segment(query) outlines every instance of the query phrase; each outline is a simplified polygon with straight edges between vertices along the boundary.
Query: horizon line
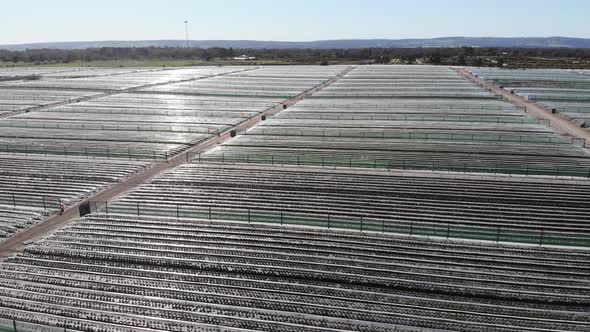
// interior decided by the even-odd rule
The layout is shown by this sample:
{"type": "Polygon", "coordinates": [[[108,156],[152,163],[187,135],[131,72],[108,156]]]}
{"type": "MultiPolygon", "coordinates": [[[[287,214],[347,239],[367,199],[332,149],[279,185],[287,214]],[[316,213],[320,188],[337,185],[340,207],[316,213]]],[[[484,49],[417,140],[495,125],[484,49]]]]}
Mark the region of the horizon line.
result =
{"type": "MultiPolygon", "coordinates": [[[[549,39],[553,38],[576,39],[588,40],[590,37],[573,37],[554,35],[556,36],[529,36],[523,37],[513,36],[509,37],[501,36],[452,36],[430,37],[415,37],[393,38],[345,38],[327,39],[305,40],[301,40],[247,39],[189,39],[188,42],[211,42],[215,41],[226,42],[233,41],[256,42],[298,43],[308,43],[332,41],[344,41],[381,40],[394,41],[417,40],[429,40],[453,38],[476,39],[549,39]]],[[[12,43],[0,43],[1,46],[11,46],[35,44],[64,43],[81,43],[104,42],[146,42],[171,41],[186,42],[186,39],[179,39],[162,38],[158,39],[108,39],[86,40],[51,41],[22,42],[12,43]]]]}

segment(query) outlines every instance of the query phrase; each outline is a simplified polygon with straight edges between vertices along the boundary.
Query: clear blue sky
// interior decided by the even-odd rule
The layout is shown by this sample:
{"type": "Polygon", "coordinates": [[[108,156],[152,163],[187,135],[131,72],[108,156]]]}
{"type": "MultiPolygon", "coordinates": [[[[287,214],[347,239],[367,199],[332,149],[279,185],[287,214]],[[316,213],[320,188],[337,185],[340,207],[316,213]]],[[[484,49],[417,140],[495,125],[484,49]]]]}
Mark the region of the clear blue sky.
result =
{"type": "Polygon", "coordinates": [[[292,0],[288,1],[254,0],[92,0],[18,0],[3,1],[0,13],[0,44],[38,42],[103,40],[184,39],[184,19],[189,20],[189,39],[245,39],[299,41],[329,39],[369,38],[424,38],[450,36],[540,36],[590,37],[590,0],[403,0],[292,0]]]}

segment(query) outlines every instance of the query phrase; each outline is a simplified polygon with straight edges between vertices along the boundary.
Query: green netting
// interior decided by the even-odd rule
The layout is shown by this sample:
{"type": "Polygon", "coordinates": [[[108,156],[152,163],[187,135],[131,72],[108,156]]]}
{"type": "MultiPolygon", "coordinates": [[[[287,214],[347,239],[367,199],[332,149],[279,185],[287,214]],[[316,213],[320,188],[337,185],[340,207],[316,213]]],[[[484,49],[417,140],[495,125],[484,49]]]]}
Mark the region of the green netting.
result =
{"type": "Polygon", "coordinates": [[[466,224],[454,223],[413,222],[390,218],[389,219],[361,216],[304,213],[288,211],[265,210],[249,208],[230,208],[194,206],[167,204],[143,204],[136,202],[128,202],[121,201],[113,203],[93,203],[95,212],[114,214],[182,218],[192,218],[210,220],[219,220],[238,221],[252,223],[267,223],[283,225],[301,225],[332,229],[348,229],[348,230],[403,234],[411,236],[419,236],[453,238],[534,244],[590,247],[590,234],[584,234],[548,231],[524,228],[479,226],[466,224]]]}
{"type": "Polygon", "coordinates": [[[93,157],[110,158],[118,158],[134,160],[168,160],[168,153],[166,152],[151,150],[141,150],[128,148],[126,149],[108,147],[102,148],[96,148],[78,147],[74,146],[70,147],[33,146],[21,145],[11,145],[5,144],[0,146],[0,152],[16,154],[53,156],[74,157],[80,157],[89,158],[93,157]]]}
{"type": "Polygon", "coordinates": [[[537,144],[572,144],[573,140],[554,136],[529,136],[521,135],[517,136],[499,135],[443,133],[421,132],[370,131],[346,130],[322,130],[286,129],[259,129],[243,133],[246,135],[257,135],[315,137],[339,137],[362,138],[398,139],[413,140],[439,140],[450,141],[483,142],[516,143],[537,144]]]}
{"type": "Polygon", "coordinates": [[[506,174],[560,176],[583,177],[590,178],[590,167],[561,166],[557,167],[543,167],[536,165],[518,165],[495,163],[497,164],[489,164],[469,162],[459,163],[440,161],[391,160],[385,159],[361,159],[311,155],[229,155],[222,154],[220,155],[197,155],[193,160],[198,162],[205,161],[228,163],[267,164],[307,166],[337,167],[360,168],[416,170],[461,172],[466,173],[483,173],[506,174]]]}
{"type": "Polygon", "coordinates": [[[329,116],[303,116],[296,113],[292,113],[285,116],[280,116],[276,119],[297,119],[330,120],[376,120],[399,121],[413,121],[436,122],[467,122],[496,123],[535,124],[539,124],[541,120],[522,117],[500,116],[474,117],[476,116],[414,116],[410,115],[388,116],[354,116],[340,115],[328,117],[329,116]]]}
{"type": "Polygon", "coordinates": [[[565,101],[586,102],[590,102],[590,97],[578,96],[559,96],[553,95],[549,96],[549,95],[545,96],[541,95],[530,95],[529,94],[528,99],[534,101],[565,101]]]}
{"type": "Polygon", "coordinates": [[[405,99],[432,99],[434,96],[438,99],[459,99],[463,100],[468,99],[473,99],[482,100],[480,99],[497,100],[502,98],[494,95],[488,95],[484,93],[475,95],[463,94],[450,95],[430,94],[424,94],[424,95],[408,93],[409,94],[374,95],[345,93],[337,95],[314,95],[313,98],[317,100],[318,99],[356,99],[360,98],[367,99],[382,99],[386,98],[405,99]]]}
{"type": "Polygon", "coordinates": [[[21,128],[57,129],[88,130],[134,131],[145,131],[183,133],[188,133],[217,134],[220,130],[216,128],[204,128],[178,127],[157,125],[153,126],[143,125],[122,125],[88,124],[84,124],[68,123],[67,125],[63,123],[39,122],[35,122],[21,121],[17,122],[9,121],[10,122],[5,121],[0,123],[0,127],[21,128]]]}
{"type": "Polygon", "coordinates": [[[66,329],[62,327],[58,327],[54,326],[37,324],[32,323],[0,318],[0,332],[56,332],[75,331],[71,329],[66,329]]]}

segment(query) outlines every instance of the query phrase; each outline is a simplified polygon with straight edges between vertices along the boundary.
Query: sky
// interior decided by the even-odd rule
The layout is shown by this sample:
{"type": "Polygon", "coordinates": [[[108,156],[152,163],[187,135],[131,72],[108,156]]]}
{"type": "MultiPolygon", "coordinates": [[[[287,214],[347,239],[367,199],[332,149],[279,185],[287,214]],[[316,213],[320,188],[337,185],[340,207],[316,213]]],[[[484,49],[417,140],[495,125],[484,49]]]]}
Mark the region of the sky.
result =
{"type": "Polygon", "coordinates": [[[185,39],[184,20],[188,20],[189,38],[195,40],[232,39],[302,41],[333,39],[412,38],[427,38],[453,36],[534,37],[558,36],[590,38],[590,0],[409,0],[274,0],[154,0],[102,0],[98,1],[68,0],[39,0],[13,1],[4,0],[0,14],[0,44],[69,41],[185,39]]]}

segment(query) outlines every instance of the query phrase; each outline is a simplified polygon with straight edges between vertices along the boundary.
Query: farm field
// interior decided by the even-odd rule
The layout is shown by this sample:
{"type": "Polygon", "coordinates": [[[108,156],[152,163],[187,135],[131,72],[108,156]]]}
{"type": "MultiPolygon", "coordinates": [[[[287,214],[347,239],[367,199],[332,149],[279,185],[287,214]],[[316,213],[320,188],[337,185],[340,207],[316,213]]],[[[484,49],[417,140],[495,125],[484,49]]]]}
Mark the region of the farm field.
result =
{"type": "Polygon", "coordinates": [[[204,80],[185,82],[143,89],[144,91],[157,92],[165,92],[212,95],[217,95],[225,97],[240,96],[258,96],[287,99],[295,96],[308,89],[324,82],[326,78],[335,76],[346,69],[346,66],[331,66],[320,70],[316,67],[310,66],[300,66],[300,68],[286,67],[264,67],[256,70],[239,72],[204,80]]]}
{"type": "Polygon", "coordinates": [[[44,218],[42,211],[39,209],[31,209],[23,206],[15,207],[17,206],[0,205],[0,241],[11,236],[14,233],[18,231],[29,227],[44,218]]]}
{"type": "Polygon", "coordinates": [[[88,160],[18,156],[0,154],[0,221],[0,241],[20,229],[25,228],[49,215],[58,211],[60,202],[67,206],[77,202],[146,167],[146,163],[134,161],[126,161],[88,160]]]}
{"type": "Polygon", "coordinates": [[[436,170],[492,173],[590,176],[590,154],[579,146],[584,142],[556,135],[546,124],[529,117],[521,110],[462,78],[452,68],[420,66],[368,66],[356,68],[335,83],[240,136],[205,154],[198,156],[199,160],[229,162],[356,167],[436,170]]]}
{"type": "Polygon", "coordinates": [[[199,331],[310,331],[416,331],[427,332],[460,331],[506,332],[586,331],[590,330],[590,223],[587,216],[590,197],[590,156],[582,139],[557,134],[549,125],[461,76],[455,68],[440,66],[370,66],[307,66],[151,68],[50,68],[0,70],[0,76],[41,76],[35,79],[15,79],[0,83],[0,103],[10,104],[19,95],[23,104],[0,115],[0,269],[0,331],[21,331],[199,331]],[[70,206],[88,198],[92,213],[49,228],[46,217],[55,213],[60,201],[70,206]],[[123,188],[102,200],[105,188],[123,188]],[[27,238],[45,222],[49,230],[27,238]],[[54,91],[77,93],[72,98],[54,91]]]}
{"type": "Polygon", "coordinates": [[[110,157],[133,159],[162,160],[225,130],[281,102],[281,99],[261,98],[242,98],[202,97],[162,94],[134,94],[129,93],[114,95],[90,101],[52,108],[43,111],[23,113],[1,120],[2,135],[0,142],[8,152],[21,152],[26,148],[32,153],[47,154],[110,157]]]}
{"type": "Polygon", "coordinates": [[[51,77],[33,81],[13,82],[0,88],[0,103],[10,103],[16,92],[23,92],[22,108],[14,109],[22,112],[0,119],[0,151],[10,153],[113,158],[137,159],[161,161],[224,131],[278,105],[285,100],[308,90],[326,81],[347,67],[330,67],[319,70],[305,70],[302,77],[296,77],[292,68],[268,69],[251,67],[206,67],[202,69],[191,69],[123,71],[97,69],[76,71],[78,78],[57,78],[51,77]],[[55,89],[62,89],[87,96],[92,93],[98,93],[87,100],[68,102],[38,110],[24,109],[34,102],[43,105],[38,101],[30,101],[27,97],[39,98],[36,93],[53,93],[55,89]],[[251,72],[251,75],[237,76],[243,72],[251,72]],[[3,101],[1,97],[3,93],[10,97],[3,101]],[[225,80],[221,78],[234,73],[225,80]]]}
{"type": "Polygon", "coordinates": [[[88,90],[111,91],[142,87],[148,85],[164,83],[170,83],[185,80],[195,79],[237,71],[251,69],[251,67],[213,67],[211,68],[185,69],[151,70],[141,70],[119,71],[96,69],[84,76],[84,73],[63,75],[56,78],[51,75],[45,76],[42,75],[42,79],[27,81],[15,81],[6,83],[2,88],[12,88],[43,89],[57,87],[74,90],[88,90]]]}
{"type": "Polygon", "coordinates": [[[540,331],[544,329],[575,331],[586,331],[590,324],[584,312],[590,302],[587,286],[588,253],[550,249],[500,247],[478,244],[441,242],[419,239],[350,234],[317,230],[178,220],[96,215],[79,220],[69,227],[29,248],[22,254],[1,264],[0,313],[3,317],[44,322],[49,319],[61,326],[83,330],[135,331],[143,329],[201,331],[229,328],[264,331],[312,331],[336,329],[350,331],[432,331],[451,330],[474,331],[540,331]]]}
{"type": "Polygon", "coordinates": [[[149,215],[173,217],[191,217],[218,220],[237,220],[247,222],[268,222],[280,224],[298,224],[330,228],[399,233],[518,242],[590,246],[590,225],[587,219],[586,203],[590,198],[590,183],[586,181],[557,181],[553,180],[500,177],[462,177],[416,173],[394,174],[383,172],[368,173],[317,168],[285,169],[275,167],[229,166],[195,164],[179,166],[127,195],[105,206],[98,202],[99,209],[103,212],[136,216],[149,215]]]}
{"type": "Polygon", "coordinates": [[[574,70],[562,70],[558,69],[550,70],[537,69],[517,70],[504,70],[484,68],[469,68],[473,73],[478,75],[482,78],[502,86],[506,89],[544,106],[548,109],[553,110],[583,127],[590,127],[590,78],[588,71],[574,70]]]}
{"type": "Polygon", "coordinates": [[[2,89],[0,84],[0,116],[11,112],[31,110],[40,107],[60,103],[67,102],[81,98],[94,96],[100,93],[97,91],[80,91],[62,90],[51,88],[39,91],[32,92],[26,89],[2,89]]]}
{"type": "Polygon", "coordinates": [[[85,67],[74,67],[70,68],[64,67],[9,67],[5,68],[0,68],[0,80],[5,79],[16,79],[33,76],[39,76],[43,78],[71,78],[82,77],[103,76],[107,76],[115,74],[124,74],[157,71],[166,70],[161,68],[107,68],[85,67]]]}

